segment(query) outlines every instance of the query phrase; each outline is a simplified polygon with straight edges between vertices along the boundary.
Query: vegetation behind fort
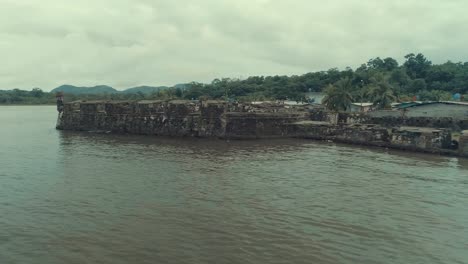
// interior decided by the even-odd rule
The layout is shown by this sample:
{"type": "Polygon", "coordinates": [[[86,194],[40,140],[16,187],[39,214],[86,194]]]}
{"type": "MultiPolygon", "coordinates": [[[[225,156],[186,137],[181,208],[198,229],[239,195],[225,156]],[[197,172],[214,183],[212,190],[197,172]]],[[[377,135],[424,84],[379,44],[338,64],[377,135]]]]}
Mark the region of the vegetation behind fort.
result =
{"type": "MultiPolygon", "coordinates": [[[[305,95],[309,92],[323,92],[327,95],[326,100],[327,105],[338,110],[345,108],[351,102],[373,102],[377,107],[385,108],[392,102],[398,101],[423,100],[421,101],[452,100],[454,94],[460,93],[462,101],[468,97],[463,95],[468,94],[468,62],[448,62],[441,64],[434,64],[422,54],[407,54],[403,64],[392,58],[373,58],[356,69],[347,68],[342,70],[335,68],[326,71],[312,72],[301,75],[285,76],[252,76],[245,79],[226,78],[216,79],[207,84],[197,82],[154,90],[150,92],[138,91],[128,92],[80,93],[66,93],[65,101],[82,100],[117,100],[168,99],[224,99],[240,101],[281,100],[286,99],[300,101],[306,100],[305,95]]],[[[0,104],[53,104],[55,100],[55,92],[45,92],[37,87],[30,91],[16,89],[10,90],[0,90],[0,104]]]]}

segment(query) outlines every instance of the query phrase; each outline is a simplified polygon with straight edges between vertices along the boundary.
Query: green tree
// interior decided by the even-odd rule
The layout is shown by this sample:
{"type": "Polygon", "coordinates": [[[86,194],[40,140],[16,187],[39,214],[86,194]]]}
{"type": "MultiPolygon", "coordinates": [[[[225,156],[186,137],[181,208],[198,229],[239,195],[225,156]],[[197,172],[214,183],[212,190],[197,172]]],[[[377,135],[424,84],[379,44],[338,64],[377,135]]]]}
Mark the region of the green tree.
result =
{"type": "Polygon", "coordinates": [[[394,89],[390,83],[388,82],[388,78],[382,75],[376,75],[371,81],[369,88],[369,95],[374,105],[378,109],[387,109],[391,108],[391,104],[397,99],[394,93],[394,89]]]}
{"type": "Polygon", "coordinates": [[[352,91],[352,83],[349,78],[345,78],[340,80],[333,85],[329,85],[325,90],[325,97],[323,102],[329,110],[336,111],[345,111],[349,109],[353,101],[352,91]]]}
{"type": "Polygon", "coordinates": [[[31,95],[34,97],[39,98],[43,96],[44,94],[44,92],[39,88],[35,88],[31,91],[31,95]]]}
{"type": "Polygon", "coordinates": [[[449,92],[444,91],[440,90],[431,90],[433,91],[424,90],[419,93],[420,100],[425,101],[446,101],[451,100],[452,96],[449,92]]]}
{"type": "Polygon", "coordinates": [[[432,62],[428,60],[427,59],[424,55],[420,53],[416,55],[412,53],[405,56],[406,62],[405,60],[404,66],[406,69],[409,76],[414,79],[417,78],[425,78],[428,72],[432,65],[432,62]]]}
{"type": "Polygon", "coordinates": [[[398,68],[399,65],[397,61],[394,59],[390,57],[384,59],[384,63],[383,65],[385,70],[390,71],[392,71],[398,68]]]}
{"type": "Polygon", "coordinates": [[[406,90],[410,93],[414,94],[418,93],[427,89],[427,85],[425,79],[419,78],[421,79],[416,79],[411,81],[406,90]]]}

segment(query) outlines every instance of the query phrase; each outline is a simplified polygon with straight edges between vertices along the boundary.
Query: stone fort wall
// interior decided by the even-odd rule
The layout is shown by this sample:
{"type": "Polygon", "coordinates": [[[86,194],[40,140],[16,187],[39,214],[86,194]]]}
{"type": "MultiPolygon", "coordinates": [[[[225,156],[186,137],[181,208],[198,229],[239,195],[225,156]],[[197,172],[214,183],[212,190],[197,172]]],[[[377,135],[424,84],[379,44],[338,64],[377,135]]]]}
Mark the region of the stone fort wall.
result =
{"type": "Polygon", "coordinates": [[[63,130],[71,130],[112,133],[121,133],[164,136],[195,137],[212,137],[228,139],[249,139],[290,137],[337,141],[355,144],[379,146],[451,155],[468,156],[468,131],[463,132],[468,126],[468,120],[460,120],[448,118],[432,118],[374,117],[369,115],[352,113],[333,113],[299,107],[291,108],[275,104],[264,106],[229,103],[222,101],[134,101],[116,102],[112,101],[74,102],[65,104],[63,113],[59,119],[57,128],[63,130]],[[451,136],[458,131],[461,135],[456,140],[451,136]]]}

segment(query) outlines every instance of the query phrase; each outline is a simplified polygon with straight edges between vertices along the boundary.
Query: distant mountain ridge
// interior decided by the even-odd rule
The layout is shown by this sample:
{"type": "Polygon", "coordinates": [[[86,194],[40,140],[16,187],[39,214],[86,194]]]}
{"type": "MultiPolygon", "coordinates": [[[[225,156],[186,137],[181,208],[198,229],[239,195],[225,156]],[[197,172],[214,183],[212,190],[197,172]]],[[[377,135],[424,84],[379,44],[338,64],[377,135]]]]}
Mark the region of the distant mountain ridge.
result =
{"type": "MultiPolygon", "coordinates": [[[[163,90],[171,88],[167,86],[160,86],[156,87],[150,86],[139,86],[126,89],[122,91],[117,90],[112,87],[104,85],[100,85],[91,87],[79,87],[71,85],[67,85],[62,85],[52,90],[51,89],[51,93],[62,92],[66,94],[73,94],[77,95],[82,94],[116,94],[120,93],[129,94],[134,94],[138,93],[149,94],[163,90]]],[[[177,84],[173,88],[184,89],[188,86],[185,84],[177,84]]]]}
{"type": "Polygon", "coordinates": [[[162,90],[170,88],[166,86],[155,87],[149,86],[139,86],[137,87],[129,88],[123,91],[122,92],[122,93],[129,94],[134,93],[138,93],[140,92],[144,94],[150,94],[154,92],[157,92],[161,90],[162,90]]]}
{"type": "Polygon", "coordinates": [[[104,85],[102,85],[91,87],[79,87],[71,85],[63,85],[56,88],[51,91],[52,93],[61,92],[68,94],[94,94],[113,93],[117,93],[120,91],[118,91],[112,87],[104,85]]]}

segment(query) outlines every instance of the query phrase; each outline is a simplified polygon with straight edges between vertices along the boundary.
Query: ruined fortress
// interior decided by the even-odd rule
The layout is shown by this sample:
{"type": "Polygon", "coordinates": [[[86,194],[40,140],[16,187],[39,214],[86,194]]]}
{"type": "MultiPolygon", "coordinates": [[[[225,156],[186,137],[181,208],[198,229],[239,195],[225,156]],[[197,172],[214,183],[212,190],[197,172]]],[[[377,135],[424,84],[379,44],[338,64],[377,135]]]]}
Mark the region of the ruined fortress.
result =
{"type": "Polygon", "coordinates": [[[311,106],[290,106],[278,103],[251,104],[233,103],[222,101],[189,101],[176,100],[172,101],[78,101],[65,104],[57,122],[57,129],[111,133],[122,133],[161,136],[186,137],[212,137],[226,139],[299,138],[333,141],[347,143],[400,149],[433,153],[468,157],[468,119],[464,120],[451,118],[421,118],[398,116],[377,117],[363,113],[338,113],[328,112],[323,109],[311,106]]]}

